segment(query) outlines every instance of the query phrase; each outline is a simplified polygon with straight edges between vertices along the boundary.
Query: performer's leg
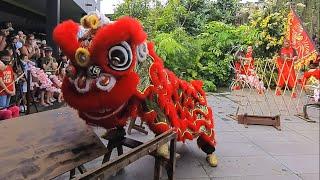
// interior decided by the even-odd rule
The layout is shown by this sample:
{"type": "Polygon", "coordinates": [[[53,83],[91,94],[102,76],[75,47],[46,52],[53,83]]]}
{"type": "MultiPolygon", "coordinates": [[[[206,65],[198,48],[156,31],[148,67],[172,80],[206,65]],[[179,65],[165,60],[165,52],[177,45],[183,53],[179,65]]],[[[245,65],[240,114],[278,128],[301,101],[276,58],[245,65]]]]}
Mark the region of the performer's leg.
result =
{"type": "Polygon", "coordinates": [[[218,160],[216,155],[214,154],[215,150],[215,146],[214,133],[212,129],[212,132],[210,136],[203,134],[197,139],[197,143],[200,149],[207,154],[207,162],[208,162],[210,166],[215,167],[218,165],[218,160]]]}

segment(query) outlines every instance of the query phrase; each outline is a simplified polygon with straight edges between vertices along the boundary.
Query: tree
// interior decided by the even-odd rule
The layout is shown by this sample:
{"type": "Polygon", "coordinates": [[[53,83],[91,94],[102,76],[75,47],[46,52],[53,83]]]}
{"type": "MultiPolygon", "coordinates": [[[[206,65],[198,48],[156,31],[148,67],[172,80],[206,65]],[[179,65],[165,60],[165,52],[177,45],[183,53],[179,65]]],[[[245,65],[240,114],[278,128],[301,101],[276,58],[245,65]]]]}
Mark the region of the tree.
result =
{"type": "Polygon", "coordinates": [[[126,15],[134,17],[143,21],[143,20],[149,16],[150,2],[152,0],[125,0],[122,4],[118,5],[114,14],[113,13],[113,18],[115,19],[121,16],[126,15]]]}

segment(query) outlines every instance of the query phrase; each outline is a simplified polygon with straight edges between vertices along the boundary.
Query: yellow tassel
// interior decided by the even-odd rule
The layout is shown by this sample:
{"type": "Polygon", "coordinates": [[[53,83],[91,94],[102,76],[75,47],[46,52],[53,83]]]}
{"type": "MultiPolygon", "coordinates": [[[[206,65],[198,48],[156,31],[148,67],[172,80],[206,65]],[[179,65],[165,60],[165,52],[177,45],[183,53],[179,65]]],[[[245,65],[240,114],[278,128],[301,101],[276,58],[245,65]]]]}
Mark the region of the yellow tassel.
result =
{"type": "Polygon", "coordinates": [[[75,55],[75,59],[77,63],[77,65],[79,65],[81,67],[87,67],[90,61],[90,53],[87,49],[83,48],[79,47],[81,48],[78,48],[75,55]]]}

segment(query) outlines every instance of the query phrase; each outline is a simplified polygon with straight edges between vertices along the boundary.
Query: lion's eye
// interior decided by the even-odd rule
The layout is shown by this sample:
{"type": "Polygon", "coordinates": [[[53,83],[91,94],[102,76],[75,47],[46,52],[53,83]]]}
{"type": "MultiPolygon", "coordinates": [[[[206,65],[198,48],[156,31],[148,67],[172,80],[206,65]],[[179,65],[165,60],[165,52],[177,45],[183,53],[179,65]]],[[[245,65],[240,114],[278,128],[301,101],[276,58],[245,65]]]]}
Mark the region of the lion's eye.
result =
{"type": "Polygon", "coordinates": [[[111,68],[118,71],[123,71],[128,69],[132,63],[132,53],[130,45],[126,42],[124,40],[121,44],[114,46],[110,49],[108,55],[109,59],[109,63],[108,63],[110,67],[111,68]]]}

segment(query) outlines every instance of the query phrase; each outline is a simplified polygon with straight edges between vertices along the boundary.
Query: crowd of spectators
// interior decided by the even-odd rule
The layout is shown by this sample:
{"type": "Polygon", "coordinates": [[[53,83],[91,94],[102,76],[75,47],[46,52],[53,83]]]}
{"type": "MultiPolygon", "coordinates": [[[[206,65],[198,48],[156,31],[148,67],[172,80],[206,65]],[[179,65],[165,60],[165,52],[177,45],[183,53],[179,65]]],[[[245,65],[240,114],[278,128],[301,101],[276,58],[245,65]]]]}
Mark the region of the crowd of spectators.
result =
{"type": "Polygon", "coordinates": [[[27,105],[26,107],[27,79],[27,72],[30,71],[30,76],[29,80],[30,84],[30,89],[31,99],[43,106],[51,106],[55,101],[62,102],[63,100],[62,94],[60,89],[65,72],[65,68],[68,61],[67,57],[61,53],[58,58],[52,56],[53,49],[47,45],[45,40],[41,39],[33,34],[26,34],[20,30],[19,31],[15,30],[10,22],[1,23],[0,32],[0,110],[8,108],[13,105],[16,105],[20,107],[20,112],[26,111],[27,105]]]}

